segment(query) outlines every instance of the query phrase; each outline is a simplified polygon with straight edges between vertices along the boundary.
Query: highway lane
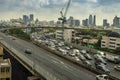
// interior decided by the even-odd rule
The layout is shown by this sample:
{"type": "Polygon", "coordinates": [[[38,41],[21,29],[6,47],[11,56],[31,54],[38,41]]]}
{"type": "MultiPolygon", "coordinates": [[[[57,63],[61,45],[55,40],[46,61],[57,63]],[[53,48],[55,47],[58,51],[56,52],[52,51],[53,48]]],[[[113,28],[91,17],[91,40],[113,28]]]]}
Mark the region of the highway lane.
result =
{"type": "Polygon", "coordinates": [[[10,38],[6,36],[1,33],[0,32],[0,36],[2,34],[4,37],[4,41],[5,41],[11,45],[11,47],[13,47],[19,51],[22,53],[20,54],[24,54],[33,60],[35,60],[35,62],[46,67],[47,70],[48,68],[48,71],[51,70],[51,73],[56,75],[63,78],[61,79],[63,80],[95,80],[95,75],[92,73],[86,70],[71,63],[70,62],[63,59],[55,55],[51,54],[48,52],[34,45],[22,40],[18,39],[15,40],[9,39],[10,38]],[[32,49],[33,53],[34,54],[28,55],[26,55],[24,52],[24,51],[27,47],[28,48],[32,49]]]}

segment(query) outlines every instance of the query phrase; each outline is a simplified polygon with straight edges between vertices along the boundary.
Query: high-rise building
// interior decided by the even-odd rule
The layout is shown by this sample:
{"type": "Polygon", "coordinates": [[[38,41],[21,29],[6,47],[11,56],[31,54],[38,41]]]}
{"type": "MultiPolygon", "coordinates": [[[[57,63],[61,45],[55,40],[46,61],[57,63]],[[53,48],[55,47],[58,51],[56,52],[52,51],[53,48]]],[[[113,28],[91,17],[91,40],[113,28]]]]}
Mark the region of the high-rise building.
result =
{"type": "Polygon", "coordinates": [[[116,16],[115,16],[113,20],[113,26],[118,26],[116,27],[120,26],[120,18],[116,16]]]}
{"type": "Polygon", "coordinates": [[[103,26],[107,26],[108,27],[109,26],[109,22],[108,24],[107,19],[103,19],[103,26]]]}
{"type": "Polygon", "coordinates": [[[96,15],[94,15],[93,20],[93,26],[96,26],[96,15]]]}
{"type": "Polygon", "coordinates": [[[23,15],[23,23],[26,24],[29,22],[29,17],[27,15],[23,15]]]}
{"type": "Polygon", "coordinates": [[[70,27],[73,26],[74,22],[74,19],[71,15],[67,21],[67,23],[70,27]]]}
{"type": "Polygon", "coordinates": [[[49,25],[53,27],[54,25],[54,21],[49,21],[49,25]]]}
{"type": "Polygon", "coordinates": [[[84,26],[88,26],[88,19],[84,19],[86,20],[82,20],[82,25],[84,26]]]}
{"type": "Polygon", "coordinates": [[[34,21],[34,15],[32,14],[30,14],[30,21],[34,21]]]}
{"type": "Polygon", "coordinates": [[[89,15],[89,26],[92,26],[93,24],[93,22],[92,15],[89,15]]]}
{"type": "Polygon", "coordinates": [[[74,20],[73,24],[74,22],[74,26],[78,26],[76,27],[80,26],[80,20],[74,20]]]}

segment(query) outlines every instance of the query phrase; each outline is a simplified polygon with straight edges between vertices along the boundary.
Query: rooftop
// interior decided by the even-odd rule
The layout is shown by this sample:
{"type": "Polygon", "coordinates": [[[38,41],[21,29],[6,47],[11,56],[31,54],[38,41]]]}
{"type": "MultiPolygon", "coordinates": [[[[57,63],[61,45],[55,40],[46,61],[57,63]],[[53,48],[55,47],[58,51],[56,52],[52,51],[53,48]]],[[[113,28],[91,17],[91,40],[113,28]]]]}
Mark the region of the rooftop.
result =
{"type": "Polygon", "coordinates": [[[11,65],[10,60],[11,59],[4,59],[0,61],[0,67],[6,66],[10,66],[11,65]]]}

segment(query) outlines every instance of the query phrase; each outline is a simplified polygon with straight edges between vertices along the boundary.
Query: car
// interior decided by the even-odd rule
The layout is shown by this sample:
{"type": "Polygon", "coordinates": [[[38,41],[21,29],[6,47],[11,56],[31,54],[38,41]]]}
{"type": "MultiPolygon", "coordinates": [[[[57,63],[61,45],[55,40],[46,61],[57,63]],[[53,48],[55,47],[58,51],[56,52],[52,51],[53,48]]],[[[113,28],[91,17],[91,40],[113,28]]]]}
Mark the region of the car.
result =
{"type": "Polygon", "coordinates": [[[17,40],[14,38],[12,38],[12,40],[17,40]]]}
{"type": "Polygon", "coordinates": [[[98,54],[102,56],[101,57],[105,58],[106,53],[105,55],[105,53],[101,51],[97,51],[98,54]]]}
{"type": "Polygon", "coordinates": [[[71,49],[67,46],[66,45],[65,49],[69,50],[71,49]]]}
{"type": "Polygon", "coordinates": [[[81,60],[77,57],[75,57],[73,58],[77,61],[79,61],[81,60]]]}
{"type": "Polygon", "coordinates": [[[101,56],[101,58],[98,58],[98,62],[99,61],[105,64],[106,66],[107,62],[105,60],[105,58],[104,60],[101,56]]]}
{"type": "Polygon", "coordinates": [[[105,73],[109,74],[110,72],[109,68],[108,70],[106,66],[106,65],[102,63],[99,63],[95,65],[97,69],[99,69],[105,73]]]}
{"type": "Polygon", "coordinates": [[[100,75],[98,75],[96,76],[96,80],[110,80],[108,75],[104,74],[100,75]]]}
{"type": "Polygon", "coordinates": [[[91,67],[92,65],[89,61],[85,60],[84,59],[83,64],[84,64],[91,67]]]}
{"type": "Polygon", "coordinates": [[[72,53],[69,53],[69,54],[71,57],[75,57],[76,55],[72,53]]]}
{"type": "Polygon", "coordinates": [[[79,58],[83,61],[87,59],[81,54],[80,53],[79,58]]]}
{"type": "Polygon", "coordinates": [[[114,66],[114,69],[118,71],[120,71],[120,65],[116,65],[118,66],[114,66]]]}
{"type": "Polygon", "coordinates": [[[84,50],[79,51],[83,54],[88,53],[86,52],[88,51],[84,50]]]}
{"type": "Polygon", "coordinates": [[[107,64],[107,63],[104,58],[103,59],[100,55],[96,54],[95,56],[94,54],[94,58],[96,62],[101,62],[105,64],[107,64]]]}
{"type": "Polygon", "coordinates": [[[73,46],[69,46],[70,49],[73,49],[73,46]]]}
{"type": "Polygon", "coordinates": [[[26,49],[25,52],[27,54],[32,54],[32,51],[30,49],[26,49]]]}
{"type": "Polygon", "coordinates": [[[87,53],[84,54],[84,55],[88,60],[92,60],[92,57],[87,53]]]}

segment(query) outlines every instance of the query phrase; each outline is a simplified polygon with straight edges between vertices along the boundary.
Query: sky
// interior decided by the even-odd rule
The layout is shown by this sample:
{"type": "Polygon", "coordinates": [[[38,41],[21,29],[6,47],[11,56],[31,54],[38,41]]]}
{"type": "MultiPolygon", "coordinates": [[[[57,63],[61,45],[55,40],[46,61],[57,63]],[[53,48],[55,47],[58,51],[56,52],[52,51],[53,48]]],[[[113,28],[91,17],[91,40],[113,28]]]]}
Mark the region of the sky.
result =
{"type": "MultiPolygon", "coordinates": [[[[61,16],[60,12],[63,7],[63,13],[65,9],[68,2],[68,0],[0,0],[0,20],[8,20],[12,18],[19,18],[23,16],[25,13],[25,15],[34,14],[35,18],[37,18],[42,21],[43,20],[53,20],[57,21],[57,18],[61,16]]],[[[96,21],[97,25],[102,25],[103,18],[104,19],[108,19],[108,23],[109,21],[112,25],[112,21],[114,17],[115,16],[116,16],[120,17],[120,9],[119,11],[120,5],[120,0],[72,0],[72,1],[67,14],[66,17],[69,18],[69,16],[73,16],[75,19],[79,19],[82,23],[82,20],[88,18],[90,14],[95,15],[96,15],[96,21]]]]}

